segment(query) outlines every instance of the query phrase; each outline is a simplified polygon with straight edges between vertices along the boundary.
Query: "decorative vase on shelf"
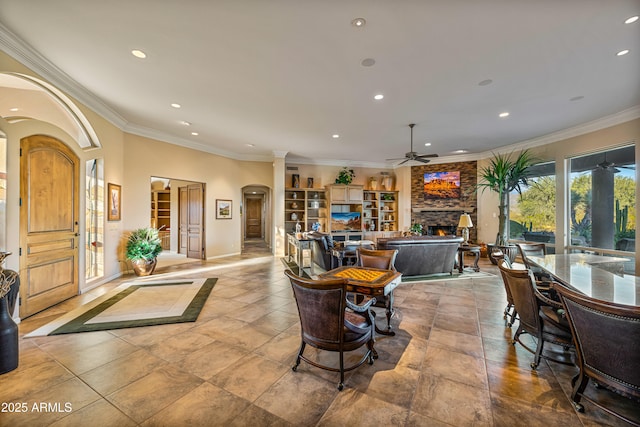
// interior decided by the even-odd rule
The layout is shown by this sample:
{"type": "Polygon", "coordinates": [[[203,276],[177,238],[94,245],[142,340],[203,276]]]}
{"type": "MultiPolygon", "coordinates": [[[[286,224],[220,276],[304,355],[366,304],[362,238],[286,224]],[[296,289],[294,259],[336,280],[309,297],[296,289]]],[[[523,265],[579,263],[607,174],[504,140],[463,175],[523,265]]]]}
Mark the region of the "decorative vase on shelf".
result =
{"type": "Polygon", "coordinates": [[[297,213],[293,212],[292,214],[291,212],[291,219],[292,221],[296,221],[298,220],[298,216],[297,213]]]}
{"type": "Polygon", "coordinates": [[[297,199],[297,193],[295,192],[293,192],[292,197],[293,199],[297,199]]]}

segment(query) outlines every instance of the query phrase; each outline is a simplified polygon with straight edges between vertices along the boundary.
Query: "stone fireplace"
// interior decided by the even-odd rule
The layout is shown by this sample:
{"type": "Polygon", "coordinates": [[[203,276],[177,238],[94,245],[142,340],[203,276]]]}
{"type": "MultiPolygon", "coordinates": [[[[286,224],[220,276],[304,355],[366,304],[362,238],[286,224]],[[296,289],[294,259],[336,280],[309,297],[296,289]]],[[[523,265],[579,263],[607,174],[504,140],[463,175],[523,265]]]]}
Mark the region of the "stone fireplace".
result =
{"type": "MultiPolygon", "coordinates": [[[[476,207],[477,203],[477,195],[474,190],[477,182],[477,162],[472,161],[468,162],[461,162],[441,164],[431,164],[411,167],[411,203],[412,211],[411,222],[422,224],[425,233],[431,235],[437,235],[441,233],[445,235],[461,235],[461,231],[457,227],[460,217],[464,213],[470,213],[474,227],[477,223],[476,207]],[[424,180],[424,173],[445,172],[460,171],[460,198],[450,198],[434,199],[425,197],[424,180]]],[[[471,242],[477,242],[477,228],[469,228],[471,242]]]]}

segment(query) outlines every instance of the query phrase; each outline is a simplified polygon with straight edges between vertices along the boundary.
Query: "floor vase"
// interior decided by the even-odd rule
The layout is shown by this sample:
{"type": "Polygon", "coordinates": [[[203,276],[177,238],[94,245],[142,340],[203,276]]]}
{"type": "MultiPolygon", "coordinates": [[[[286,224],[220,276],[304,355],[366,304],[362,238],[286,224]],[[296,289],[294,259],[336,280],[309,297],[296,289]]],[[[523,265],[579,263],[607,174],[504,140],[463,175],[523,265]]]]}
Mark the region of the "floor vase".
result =
{"type": "Polygon", "coordinates": [[[5,296],[0,301],[0,374],[4,374],[17,368],[19,356],[18,331],[18,326],[13,320],[9,311],[7,297],[5,296]]]}

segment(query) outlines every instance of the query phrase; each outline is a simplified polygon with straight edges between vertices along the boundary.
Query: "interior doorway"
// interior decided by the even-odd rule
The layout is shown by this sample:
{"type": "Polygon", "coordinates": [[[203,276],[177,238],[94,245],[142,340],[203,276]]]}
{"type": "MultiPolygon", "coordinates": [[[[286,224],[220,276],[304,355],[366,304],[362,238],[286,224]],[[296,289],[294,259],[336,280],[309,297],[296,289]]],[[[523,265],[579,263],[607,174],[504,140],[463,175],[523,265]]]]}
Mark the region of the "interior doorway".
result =
{"type": "Polygon", "coordinates": [[[172,178],[160,177],[151,177],[151,206],[150,225],[159,229],[159,233],[162,240],[163,255],[173,254],[179,258],[205,259],[205,246],[206,239],[204,226],[205,216],[205,183],[172,178]]]}
{"type": "Polygon", "coordinates": [[[270,231],[272,222],[271,217],[271,193],[269,187],[259,185],[249,186],[243,188],[243,203],[241,208],[242,220],[242,230],[243,252],[247,250],[250,245],[252,251],[259,250],[262,252],[270,252],[272,237],[270,231]]]}

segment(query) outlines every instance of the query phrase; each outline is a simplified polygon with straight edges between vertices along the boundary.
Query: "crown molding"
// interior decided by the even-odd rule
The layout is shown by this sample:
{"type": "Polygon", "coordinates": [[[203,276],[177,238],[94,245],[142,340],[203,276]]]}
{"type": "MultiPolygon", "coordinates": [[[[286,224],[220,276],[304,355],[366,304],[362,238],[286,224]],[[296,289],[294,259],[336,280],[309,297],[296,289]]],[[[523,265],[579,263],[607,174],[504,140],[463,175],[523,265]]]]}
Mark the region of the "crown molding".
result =
{"type": "Polygon", "coordinates": [[[122,131],[132,134],[191,149],[241,161],[250,161],[269,162],[275,158],[271,155],[243,155],[225,150],[218,149],[214,147],[167,134],[154,129],[132,124],[128,124],[122,131]]]}
{"type": "Polygon", "coordinates": [[[122,129],[126,126],[127,122],[122,116],[108,106],[100,99],[69,76],[30,46],[20,39],[0,22],[0,47],[3,51],[14,59],[33,71],[67,94],[93,110],[118,128],[122,129]]]}
{"type": "Polygon", "coordinates": [[[501,153],[505,154],[509,152],[522,150],[541,146],[583,135],[601,130],[640,118],[640,104],[625,110],[565,129],[531,139],[504,146],[490,151],[486,151],[479,154],[478,159],[481,159],[493,157],[496,153],[501,153]]]}

